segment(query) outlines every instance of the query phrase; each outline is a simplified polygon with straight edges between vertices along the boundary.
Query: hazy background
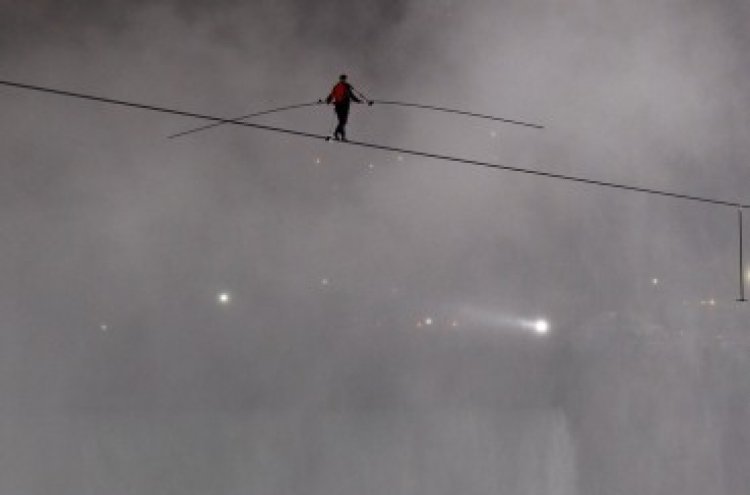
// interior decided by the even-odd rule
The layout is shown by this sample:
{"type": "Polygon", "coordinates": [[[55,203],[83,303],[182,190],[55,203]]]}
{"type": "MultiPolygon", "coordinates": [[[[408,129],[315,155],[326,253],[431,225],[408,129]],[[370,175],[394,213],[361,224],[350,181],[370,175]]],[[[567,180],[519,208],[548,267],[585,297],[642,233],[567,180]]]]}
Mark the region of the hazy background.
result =
{"type": "MultiPolygon", "coordinates": [[[[227,126],[173,140],[165,137],[202,122],[1,87],[0,97],[0,492],[11,494],[457,494],[744,494],[750,484],[750,348],[747,306],[739,303],[736,211],[726,208],[630,193],[227,126]],[[523,322],[548,318],[551,333],[537,336],[523,322]]],[[[451,107],[544,124],[537,130],[389,106],[354,106],[348,132],[353,139],[747,203],[750,199],[750,92],[750,4],[739,0],[494,1],[404,0],[343,1],[0,1],[0,78],[228,117],[325,97],[341,71],[369,97],[451,107]]],[[[335,124],[331,108],[315,107],[258,119],[268,124],[325,134],[335,124]]]]}

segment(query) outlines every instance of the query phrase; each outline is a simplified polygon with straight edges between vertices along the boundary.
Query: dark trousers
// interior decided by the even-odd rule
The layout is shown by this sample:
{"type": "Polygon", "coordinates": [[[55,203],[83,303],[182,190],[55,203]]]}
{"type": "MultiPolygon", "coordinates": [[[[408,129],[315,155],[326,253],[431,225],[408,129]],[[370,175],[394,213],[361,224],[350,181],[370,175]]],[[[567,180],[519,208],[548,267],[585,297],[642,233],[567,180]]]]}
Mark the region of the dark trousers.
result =
{"type": "Polygon", "coordinates": [[[347,102],[336,103],[334,106],[335,108],[335,112],[338,118],[338,125],[335,130],[334,136],[346,137],[345,127],[347,123],[350,108],[350,104],[347,100],[347,102]]]}

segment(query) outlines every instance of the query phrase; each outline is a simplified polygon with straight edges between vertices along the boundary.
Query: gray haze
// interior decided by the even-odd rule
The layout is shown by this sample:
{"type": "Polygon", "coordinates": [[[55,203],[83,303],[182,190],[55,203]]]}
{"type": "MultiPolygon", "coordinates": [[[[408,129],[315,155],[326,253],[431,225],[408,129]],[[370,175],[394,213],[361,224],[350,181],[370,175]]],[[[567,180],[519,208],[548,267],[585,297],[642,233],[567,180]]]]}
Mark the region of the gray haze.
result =
{"type": "MultiPolygon", "coordinates": [[[[0,494],[276,494],[741,495],[750,487],[750,368],[749,307],[735,302],[739,291],[735,210],[409,157],[227,126],[175,140],[164,138],[201,122],[0,87],[0,238],[0,494]],[[520,322],[544,316],[552,324],[548,336],[536,335],[520,322]],[[232,295],[226,306],[216,299],[224,291],[232,295]]],[[[498,1],[403,0],[107,1],[0,0],[0,78],[230,117],[325,97],[341,71],[371,97],[459,108],[545,124],[543,131],[387,106],[354,107],[348,133],[355,139],[749,203],[750,199],[750,4],[741,0],[498,1]]],[[[261,122],[318,133],[332,130],[331,108],[315,107],[262,118],[261,122]]]]}

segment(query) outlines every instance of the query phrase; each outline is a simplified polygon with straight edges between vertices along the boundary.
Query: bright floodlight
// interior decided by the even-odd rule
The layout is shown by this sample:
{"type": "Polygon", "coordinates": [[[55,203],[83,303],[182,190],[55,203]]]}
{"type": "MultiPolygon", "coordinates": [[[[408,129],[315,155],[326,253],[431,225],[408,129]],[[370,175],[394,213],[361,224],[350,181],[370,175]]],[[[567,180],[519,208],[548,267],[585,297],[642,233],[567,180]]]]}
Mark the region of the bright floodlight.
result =
{"type": "Polygon", "coordinates": [[[231,295],[227,292],[222,292],[217,295],[217,300],[220,304],[225,305],[229,304],[231,301],[231,295]]]}
{"type": "Polygon", "coordinates": [[[545,320],[539,319],[541,320],[537,320],[534,324],[534,329],[536,333],[540,335],[544,335],[548,333],[549,331],[549,323],[545,320]]]}

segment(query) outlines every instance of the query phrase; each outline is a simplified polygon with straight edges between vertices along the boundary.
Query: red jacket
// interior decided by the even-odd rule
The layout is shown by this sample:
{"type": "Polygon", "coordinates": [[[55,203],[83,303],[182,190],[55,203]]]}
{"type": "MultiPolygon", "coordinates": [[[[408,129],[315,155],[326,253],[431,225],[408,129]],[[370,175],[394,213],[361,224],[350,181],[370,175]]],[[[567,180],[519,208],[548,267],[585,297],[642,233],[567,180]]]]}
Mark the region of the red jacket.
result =
{"type": "Polygon", "coordinates": [[[348,83],[341,81],[335,85],[326,100],[326,103],[340,103],[349,102],[350,99],[361,104],[361,100],[354,95],[351,87],[348,83]]]}

